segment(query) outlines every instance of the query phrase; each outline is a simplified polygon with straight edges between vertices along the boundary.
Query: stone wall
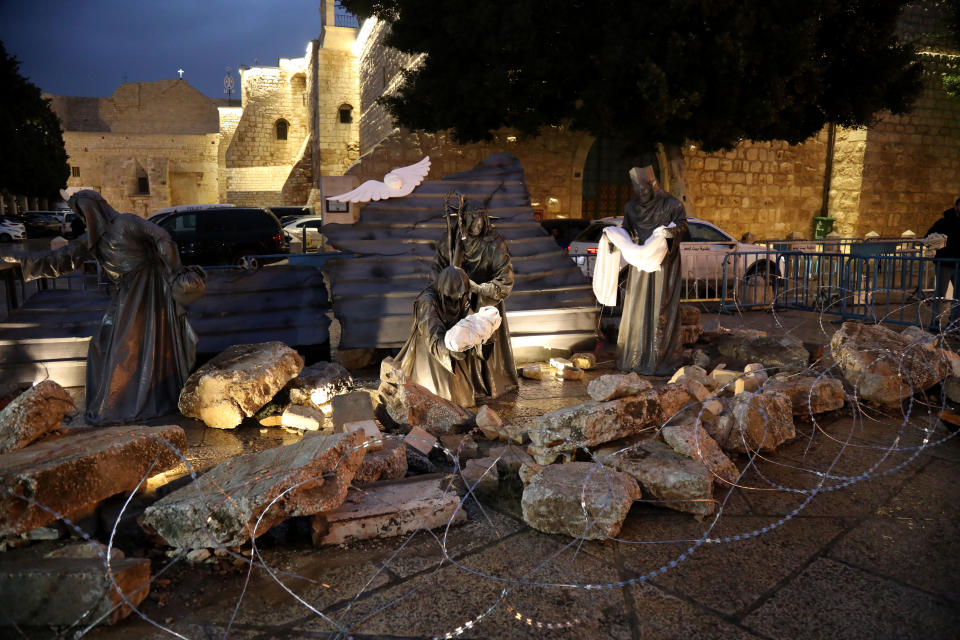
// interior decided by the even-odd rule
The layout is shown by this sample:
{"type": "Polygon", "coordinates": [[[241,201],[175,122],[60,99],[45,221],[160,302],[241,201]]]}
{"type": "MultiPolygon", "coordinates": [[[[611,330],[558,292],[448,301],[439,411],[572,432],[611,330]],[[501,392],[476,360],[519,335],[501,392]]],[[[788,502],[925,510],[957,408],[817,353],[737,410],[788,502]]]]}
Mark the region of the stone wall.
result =
{"type": "Polygon", "coordinates": [[[192,135],[122,134],[68,131],[63,134],[70,165],[78,168],[80,176],[68,178],[68,186],[93,188],[102,194],[117,210],[145,216],[158,209],[177,204],[204,203],[218,203],[218,150],[219,134],[192,135]],[[148,179],[149,193],[139,193],[139,179],[142,175],[148,179]]]}
{"type": "Polygon", "coordinates": [[[321,46],[316,53],[316,106],[313,133],[316,137],[315,152],[320,155],[314,166],[320,175],[342,175],[360,155],[360,94],[357,57],[354,49],[357,29],[325,26],[321,46]],[[340,108],[350,106],[350,122],[341,122],[340,108]]]}

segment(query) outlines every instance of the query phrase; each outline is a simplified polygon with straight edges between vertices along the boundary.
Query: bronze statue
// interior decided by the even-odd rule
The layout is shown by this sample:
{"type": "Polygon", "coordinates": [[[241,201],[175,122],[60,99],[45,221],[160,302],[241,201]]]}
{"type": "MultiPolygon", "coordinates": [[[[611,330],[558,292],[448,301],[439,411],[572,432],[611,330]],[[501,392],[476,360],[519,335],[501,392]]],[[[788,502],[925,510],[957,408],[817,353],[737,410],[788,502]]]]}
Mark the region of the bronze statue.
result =
{"type": "Polygon", "coordinates": [[[646,375],[667,375],[672,372],[681,348],[680,336],[679,304],[681,292],[681,277],[680,240],[688,233],[684,208],[681,202],[664,191],[658,184],[652,166],[631,169],[630,174],[636,196],[625,205],[623,227],[637,245],[646,242],[656,228],[676,225],[668,230],[667,251],[659,271],[649,272],[630,266],[617,343],[617,367],[622,370],[629,370],[646,375]]]}
{"type": "Polygon", "coordinates": [[[69,202],[71,209],[86,220],[86,232],[57,251],[6,251],[0,259],[20,263],[25,280],[58,276],[78,269],[85,261],[96,260],[111,286],[112,295],[107,310],[89,344],[86,368],[86,420],[92,424],[104,424],[137,422],[177,412],[179,394],[195,360],[196,336],[188,323],[183,305],[203,294],[205,287],[203,270],[198,267],[182,267],[175,243],[164,229],[135,215],[118,213],[94,190],[82,190],[73,195],[69,202]]]}
{"type": "Polygon", "coordinates": [[[470,282],[466,273],[460,268],[448,266],[442,269],[434,280],[414,300],[414,316],[410,337],[395,358],[401,369],[411,381],[418,383],[438,395],[466,407],[474,406],[475,383],[479,374],[481,359],[475,347],[463,352],[453,351],[445,345],[445,336],[447,331],[470,313],[470,282]]]}
{"type": "Polygon", "coordinates": [[[512,292],[514,281],[512,262],[505,240],[493,227],[486,208],[471,207],[463,195],[452,192],[447,194],[445,205],[447,232],[437,245],[431,275],[435,280],[443,269],[450,265],[462,268],[469,277],[470,295],[470,309],[474,312],[485,306],[494,306],[500,314],[501,322],[499,329],[482,348],[483,355],[476,384],[477,390],[493,398],[498,397],[518,387],[519,383],[506,317],[504,301],[512,292]]]}

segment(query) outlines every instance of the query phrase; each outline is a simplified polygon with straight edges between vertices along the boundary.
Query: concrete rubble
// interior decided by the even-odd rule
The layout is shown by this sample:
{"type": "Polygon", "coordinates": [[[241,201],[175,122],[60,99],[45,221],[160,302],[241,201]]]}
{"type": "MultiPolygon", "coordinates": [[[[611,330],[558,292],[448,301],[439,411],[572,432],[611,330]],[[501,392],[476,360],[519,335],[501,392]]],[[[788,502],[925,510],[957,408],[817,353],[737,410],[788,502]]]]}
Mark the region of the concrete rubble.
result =
{"type": "Polygon", "coordinates": [[[459,508],[460,498],[451,488],[449,480],[438,477],[420,477],[391,482],[374,484],[359,490],[352,489],[341,506],[312,517],[312,538],[315,545],[339,544],[409,534],[420,529],[434,529],[462,523],[466,520],[466,513],[459,508]]]}
{"type": "Polygon", "coordinates": [[[169,545],[181,550],[240,545],[264,533],[274,525],[293,516],[311,515],[336,508],[343,502],[350,484],[362,463],[365,451],[361,431],[331,435],[311,434],[294,444],[236,457],[210,470],[194,482],[162,498],[145,510],[141,523],[144,529],[161,537],[169,545]]]}
{"type": "Polygon", "coordinates": [[[339,363],[327,362],[320,362],[303,369],[298,376],[289,381],[286,386],[291,404],[308,406],[318,410],[323,406],[329,404],[334,397],[353,391],[354,385],[353,379],[348,370],[339,363]]]}
{"type": "Polygon", "coordinates": [[[19,395],[0,411],[0,454],[23,448],[47,434],[59,428],[65,416],[75,408],[74,401],[63,387],[51,380],[45,380],[28,389],[19,395]]]}
{"type": "Polygon", "coordinates": [[[353,478],[353,485],[359,485],[368,484],[374,482],[403,478],[408,470],[405,444],[401,439],[395,438],[385,438],[381,449],[375,451],[371,450],[367,451],[359,468],[353,478]]]}
{"type": "Polygon", "coordinates": [[[291,405],[284,410],[280,418],[280,425],[287,428],[305,431],[319,431],[325,420],[325,418],[322,412],[312,407],[303,405],[291,405]]]}
{"type": "Polygon", "coordinates": [[[524,521],[530,526],[545,533],[562,534],[576,538],[595,539],[604,539],[618,534],[633,502],[643,497],[635,479],[628,475],[600,465],[586,462],[572,462],[567,464],[549,465],[535,473],[524,487],[521,505],[524,521]],[[586,514],[581,504],[586,504],[586,514]]]}
{"type": "Polygon", "coordinates": [[[377,400],[375,395],[366,390],[357,390],[333,397],[331,403],[333,428],[334,432],[341,432],[343,424],[374,419],[377,400]]]}
{"type": "Polygon", "coordinates": [[[588,382],[587,392],[590,397],[597,401],[604,401],[637,395],[651,388],[652,384],[647,380],[632,372],[627,374],[609,374],[600,376],[588,382]]]}
{"type": "Polygon", "coordinates": [[[792,411],[794,416],[817,414],[841,409],[845,405],[846,397],[841,380],[824,376],[815,377],[811,376],[788,374],[778,374],[766,382],[764,390],[785,393],[791,399],[792,411]]]}
{"type": "Polygon", "coordinates": [[[0,455],[0,536],[16,535],[50,524],[60,517],[73,518],[92,512],[98,503],[115,494],[133,491],[147,475],[155,475],[180,465],[187,448],[186,438],[182,428],[175,426],[125,426],[80,430],[9,453],[0,455]]]}
{"type": "Polygon", "coordinates": [[[402,384],[394,385],[382,383],[380,389],[380,396],[391,419],[401,426],[421,428],[436,436],[453,433],[461,433],[467,431],[473,421],[473,415],[464,408],[433,393],[421,385],[405,380],[402,384]]]}
{"type": "Polygon", "coordinates": [[[752,453],[756,451],[771,452],[784,443],[796,437],[791,400],[787,394],[774,391],[766,391],[759,393],[744,392],[734,397],[730,412],[732,419],[731,429],[725,440],[720,443],[724,449],[741,453],[752,453]]]}
{"type": "Polygon", "coordinates": [[[179,397],[179,407],[182,414],[203,421],[206,425],[214,428],[231,429],[239,425],[245,417],[251,417],[303,369],[303,360],[297,352],[280,342],[236,345],[227,349],[196,370],[187,380],[179,397]]]}
{"type": "Polygon", "coordinates": [[[830,345],[833,359],[837,362],[846,381],[855,388],[861,399],[880,405],[895,406],[914,393],[928,389],[950,376],[955,375],[952,362],[955,354],[939,348],[934,352],[904,336],[880,325],[871,325],[854,322],[845,322],[833,336],[830,345]]]}

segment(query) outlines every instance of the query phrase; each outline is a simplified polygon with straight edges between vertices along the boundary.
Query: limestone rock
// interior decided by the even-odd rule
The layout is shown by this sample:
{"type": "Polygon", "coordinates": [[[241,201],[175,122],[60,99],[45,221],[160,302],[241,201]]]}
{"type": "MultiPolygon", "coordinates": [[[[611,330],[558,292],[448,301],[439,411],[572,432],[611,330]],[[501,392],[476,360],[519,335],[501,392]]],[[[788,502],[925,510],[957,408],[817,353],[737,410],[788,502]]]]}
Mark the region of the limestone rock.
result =
{"type": "Polygon", "coordinates": [[[734,397],[731,409],[733,421],[731,430],[723,446],[727,450],[748,453],[758,450],[768,452],[775,450],[779,445],[794,438],[796,434],[792,414],[792,406],[789,396],[783,393],[774,391],[759,393],[745,392],[734,397]]]}
{"type": "Polygon", "coordinates": [[[7,558],[0,566],[0,602],[13,606],[4,606],[5,625],[13,624],[32,627],[73,626],[82,620],[85,625],[102,619],[101,624],[114,624],[131,613],[130,605],[124,603],[124,598],[135,607],[148,596],[150,588],[150,560],[145,558],[128,559],[116,558],[111,560],[109,574],[100,558],[25,558],[14,560],[7,558]]]}
{"type": "Polygon", "coordinates": [[[413,427],[404,439],[405,443],[425,456],[429,454],[436,444],[436,437],[419,427],[413,427]]]}
{"type": "Polygon", "coordinates": [[[297,443],[236,457],[212,469],[190,484],[164,497],[146,509],[140,523],[148,531],[159,535],[172,547],[190,549],[240,545],[264,533],[276,524],[294,516],[311,515],[336,508],[342,504],[354,475],[361,465],[365,450],[360,446],[364,437],[359,431],[332,435],[310,434],[297,443]]]}
{"type": "Polygon", "coordinates": [[[900,332],[900,336],[910,343],[919,345],[931,350],[937,349],[939,340],[938,336],[932,334],[917,326],[908,326],[900,332]]]}
{"type": "Polygon", "coordinates": [[[478,445],[469,434],[453,434],[440,437],[441,444],[449,450],[452,455],[460,460],[464,465],[466,460],[478,458],[480,457],[478,445]]]}
{"type": "Polygon", "coordinates": [[[839,365],[845,379],[855,387],[861,399],[883,405],[894,406],[913,393],[930,388],[952,373],[952,367],[945,358],[931,357],[930,351],[887,328],[880,325],[867,325],[856,322],[845,322],[831,339],[831,350],[833,358],[839,365]]]}
{"type": "Polygon", "coordinates": [[[705,369],[709,367],[711,363],[711,359],[708,353],[702,349],[694,349],[692,355],[692,360],[695,365],[705,369]]]}
{"type": "Polygon", "coordinates": [[[309,406],[301,405],[290,405],[283,413],[281,417],[280,424],[285,427],[305,431],[316,431],[320,429],[325,419],[322,412],[309,406]]]}
{"type": "Polygon", "coordinates": [[[368,487],[363,491],[350,491],[344,503],[336,509],[315,516],[312,520],[312,537],[314,545],[342,544],[356,541],[410,534],[419,529],[435,529],[466,521],[465,511],[459,508],[460,498],[449,488],[449,482],[435,478],[412,478],[404,481],[379,484],[368,487]]]}
{"type": "Polygon", "coordinates": [[[182,462],[179,454],[186,455],[187,441],[183,430],[176,426],[122,426],[73,431],[61,437],[46,440],[16,451],[0,455],[0,537],[23,533],[53,522],[61,516],[71,519],[92,512],[98,503],[114,495],[134,490],[146,475],[155,475],[178,466],[182,462]]]}
{"type": "Polygon", "coordinates": [[[739,475],[737,468],[721,449],[717,442],[701,427],[694,424],[684,424],[682,425],[669,425],[664,427],[661,432],[661,437],[674,451],[693,460],[703,463],[715,476],[729,483],[735,483],[739,475]]]}
{"type": "Polygon", "coordinates": [[[769,336],[754,338],[743,338],[739,336],[727,336],[717,342],[717,348],[721,355],[742,362],[747,363],[760,362],[768,369],[773,369],[789,371],[801,371],[807,368],[809,361],[809,354],[800,339],[793,336],[786,335],[782,336],[769,336]]]}
{"type": "Polygon", "coordinates": [[[528,432],[532,445],[528,450],[539,464],[549,464],[562,455],[569,457],[580,445],[590,447],[638,433],[649,427],[658,426],[677,413],[693,399],[688,391],[678,385],[668,385],[650,389],[638,394],[604,402],[591,401],[563,408],[536,418],[532,429],[528,432]]]}
{"type": "Polygon", "coordinates": [[[759,390],[762,384],[762,380],[758,376],[750,374],[745,374],[735,379],[733,389],[735,395],[746,392],[755,392],[759,390]]]}
{"type": "Polygon", "coordinates": [[[339,363],[325,362],[320,362],[303,369],[298,376],[287,383],[286,387],[289,393],[290,402],[295,405],[304,405],[319,410],[321,406],[328,403],[336,396],[352,391],[354,385],[352,377],[348,370],[339,363]]]}
{"type": "Polygon", "coordinates": [[[748,363],[744,368],[744,373],[755,376],[761,381],[767,380],[769,376],[765,366],[761,363],[748,363]]]}
{"type": "Polygon", "coordinates": [[[483,405],[476,414],[476,426],[483,432],[485,437],[490,440],[498,439],[500,431],[503,425],[502,420],[497,412],[486,405],[483,405]]]}
{"type": "Polygon", "coordinates": [[[572,364],[578,368],[584,370],[590,370],[596,368],[596,357],[594,353],[586,352],[576,353],[571,357],[572,364]]]}
{"type": "Polygon", "coordinates": [[[63,387],[51,380],[45,380],[28,389],[19,395],[0,411],[0,454],[23,448],[46,434],[59,428],[65,415],[74,409],[74,401],[63,387]]]}
{"type": "Polygon", "coordinates": [[[303,360],[297,352],[280,342],[235,345],[227,349],[202,366],[188,378],[180,395],[179,408],[183,415],[201,420],[208,426],[216,428],[233,428],[239,425],[244,417],[250,417],[271,400],[273,396],[303,369],[303,360]]]}
{"type": "Polygon", "coordinates": [[[585,374],[583,370],[576,367],[566,367],[561,370],[558,370],[557,376],[565,380],[582,380],[585,378],[585,374]]]}
{"type": "Polygon", "coordinates": [[[793,415],[808,415],[841,409],[844,405],[846,398],[841,380],[833,378],[806,376],[785,375],[775,377],[767,382],[764,389],[768,391],[776,391],[784,393],[790,397],[793,415]]]}
{"type": "Polygon", "coordinates": [[[596,464],[584,462],[572,462],[568,464],[546,466],[531,477],[524,488],[521,503],[523,518],[529,526],[546,533],[567,535],[575,538],[602,539],[618,534],[633,502],[642,496],[636,481],[628,475],[596,464]],[[580,502],[586,504],[586,517],[580,502]]]}
{"type": "Polygon", "coordinates": [[[364,440],[367,451],[377,451],[383,449],[383,436],[375,420],[365,420],[361,421],[347,423],[343,425],[344,432],[351,432],[356,431],[361,432],[364,436],[364,440]]]}
{"type": "Polygon", "coordinates": [[[548,365],[540,363],[534,363],[523,366],[522,371],[522,377],[529,379],[540,380],[552,375],[552,368],[548,365]]]}
{"type": "MultiPolygon", "coordinates": [[[[693,514],[706,515],[714,512],[715,504],[713,497],[713,476],[705,465],[677,452],[659,440],[649,439],[639,441],[625,451],[612,455],[604,455],[607,463],[638,481],[646,498],[655,505],[693,514]]],[[[597,455],[607,453],[602,449],[597,451],[597,455]]]]}
{"type": "Polygon", "coordinates": [[[436,436],[467,431],[473,417],[471,413],[462,407],[433,393],[421,385],[408,381],[403,384],[394,386],[382,384],[380,393],[389,416],[398,424],[411,427],[417,426],[422,428],[436,436]]]}
{"type": "Polygon", "coordinates": [[[534,463],[533,458],[522,448],[511,444],[507,444],[491,448],[490,452],[490,456],[497,459],[497,466],[500,471],[505,474],[517,474],[521,466],[526,463],[534,463]]]}
{"type": "Polygon", "coordinates": [[[710,376],[704,368],[696,365],[690,365],[679,368],[674,374],[668,382],[673,383],[681,382],[681,378],[694,380],[707,387],[713,389],[715,385],[715,381],[710,376]]]}
{"type": "Polygon", "coordinates": [[[948,376],[942,383],[942,388],[943,392],[950,401],[954,403],[960,403],[960,377],[954,376],[948,376]]]}
{"type": "Polygon", "coordinates": [[[463,480],[466,484],[474,493],[481,494],[488,494],[497,492],[499,484],[499,477],[497,464],[495,459],[490,457],[486,457],[476,459],[468,460],[461,470],[463,480]]]}
{"type": "Polygon", "coordinates": [[[740,377],[743,373],[718,367],[710,373],[710,377],[713,382],[715,388],[718,392],[730,395],[734,394],[736,379],[740,377]]]}
{"type": "Polygon", "coordinates": [[[532,462],[524,462],[518,470],[518,474],[521,480],[522,484],[527,485],[530,481],[538,472],[544,468],[543,466],[531,461],[532,462]]]}
{"type": "Polygon", "coordinates": [[[652,384],[647,380],[632,372],[627,374],[609,374],[600,376],[588,382],[587,392],[593,400],[602,401],[611,400],[636,395],[652,388],[652,384]]]}
{"type": "Polygon", "coordinates": [[[378,451],[367,451],[359,468],[353,478],[353,485],[359,485],[368,484],[374,482],[403,478],[408,470],[405,444],[402,440],[395,438],[387,438],[383,443],[382,449],[378,451]]]}
{"type": "Polygon", "coordinates": [[[375,415],[376,399],[375,395],[368,391],[363,389],[336,396],[331,399],[332,413],[332,419],[334,432],[341,432],[344,424],[348,423],[374,419],[375,415]]]}

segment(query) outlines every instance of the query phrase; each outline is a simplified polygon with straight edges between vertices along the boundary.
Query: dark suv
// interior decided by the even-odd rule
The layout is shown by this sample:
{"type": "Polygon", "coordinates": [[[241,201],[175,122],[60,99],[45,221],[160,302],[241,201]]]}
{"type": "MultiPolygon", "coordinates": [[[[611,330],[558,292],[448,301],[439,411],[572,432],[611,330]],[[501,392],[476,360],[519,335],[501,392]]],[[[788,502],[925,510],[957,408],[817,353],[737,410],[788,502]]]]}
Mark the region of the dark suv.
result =
{"type": "Polygon", "coordinates": [[[283,237],[279,221],[270,211],[258,208],[225,207],[182,211],[164,214],[156,223],[169,232],[178,246],[181,259],[185,264],[211,265],[240,264],[245,256],[269,254],[287,253],[289,248],[283,237]]]}

